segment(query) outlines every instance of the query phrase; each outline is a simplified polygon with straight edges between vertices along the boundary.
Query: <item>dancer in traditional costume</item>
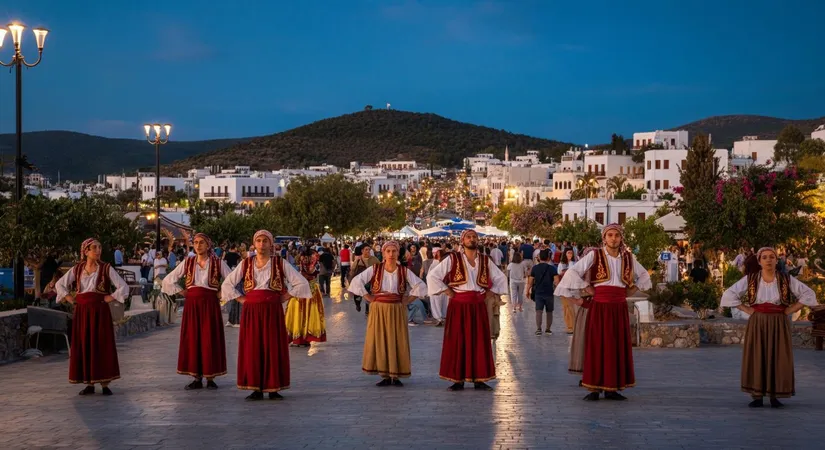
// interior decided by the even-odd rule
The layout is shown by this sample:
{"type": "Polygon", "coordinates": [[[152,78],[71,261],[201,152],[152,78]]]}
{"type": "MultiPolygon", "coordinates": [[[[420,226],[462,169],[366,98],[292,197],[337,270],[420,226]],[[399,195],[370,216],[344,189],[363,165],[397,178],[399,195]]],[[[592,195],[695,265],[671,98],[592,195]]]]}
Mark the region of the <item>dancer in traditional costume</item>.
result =
{"type": "Polygon", "coordinates": [[[222,285],[222,297],[224,301],[236,299],[243,305],[239,339],[237,387],[242,390],[253,390],[247,400],[262,400],[264,391],[268,393],[270,399],[283,399],[277,392],[289,388],[290,382],[289,359],[287,336],[282,303],[288,301],[290,297],[308,298],[312,295],[307,280],[280,256],[272,254],[274,242],[271,232],[260,230],[252,237],[256,254],[246,258],[227,276],[222,285]]]}
{"type": "Polygon", "coordinates": [[[400,246],[396,241],[390,241],[382,247],[383,262],[369,267],[351,280],[349,291],[354,295],[362,297],[370,303],[371,313],[368,317],[368,321],[362,361],[362,370],[367,373],[380,375],[382,379],[376,386],[404,386],[399,378],[407,378],[411,376],[410,348],[407,321],[408,314],[407,305],[417,298],[427,295],[427,285],[410,270],[400,265],[398,261],[400,246]]]}
{"type": "Polygon", "coordinates": [[[83,242],[80,249],[81,260],[59,280],[56,286],[57,298],[75,305],[72,327],[72,333],[69,366],[69,382],[76,384],[87,384],[79,395],[89,395],[95,392],[94,384],[100,383],[103,395],[113,395],[108,386],[110,382],[120,377],[118,360],[112,318],[109,303],[116,301],[123,303],[128,297],[129,293],[128,285],[109,264],[99,260],[102,248],[99,241],[91,238],[83,242]]]}
{"type": "Polygon", "coordinates": [[[771,406],[776,408],[784,406],[777,398],[788,398],[795,395],[795,388],[790,316],[804,307],[817,305],[815,292],[792,276],[780,273],[776,268],[779,256],[773,248],[766,247],[758,250],[757,257],[761,270],[747,275],[725,291],[721,299],[721,306],[736,308],[750,315],[744,340],[741,373],[741,390],[753,396],[749,407],[763,407],[763,396],[769,396],[771,406]]]}
{"type": "Polygon", "coordinates": [[[292,346],[310,346],[310,342],[326,342],[325,324],[323,298],[317,279],[318,273],[318,254],[308,246],[299,258],[298,265],[301,275],[308,281],[312,295],[308,298],[300,298],[292,297],[289,301],[286,312],[286,323],[287,331],[290,337],[292,346]]]}
{"type": "Polygon", "coordinates": [[[218,389],[213,378],[227,374],[225,339],[220,302],[218,295],[222,282],[231,271],[227,264],[215,255],[211,239],[203,233],[198,233],[194,236],[193,244],[196,255],[188,257],[163,279],[162,290],[165,294],[174,295],[181,291],[185,291],[185,304],[182,321],[177,368],[177,373],[194,377],[193,381],[184,388],[190,390],[203,388],[203,378],[207,379],[207,389],[218,389]]]}
{"type": "Polygon", "coordinates": [[[599,393],[604,390],[606,399],[625,400],[624,396],[618,392],[635,385],[635,378],[627,297],[639,290],[651,289],[651,282],[648,272],[636,260],[633,254],[624,245],[622,227],[616,223],[604,227],[602,234],[603,247],[582,257],[577,263],[568,269],[555,291],[555,295],[574,299],[577,290],[583,295],[593,294],[593,302],[588,313],[585,329],[585,350],[582,386],[590,391],[585,400],[593,401],[599,399],[599,393]],[[589,271],[590,281],[585,281],[589,271]]]}
{"type": "MultiPolygon", "coordinates": [[[[581,378],[583,371],[585,348],[585,337],[587,315],[592,302],[592,295],[581,296],[578,292],[573,292],[574,297],[562,297],[563,301],[569,301],[573,306],[575,318],[573,328],[573,334],[571,339],[568,369],[570,373],[577,375],[581,378]]],[[[584,251],[584,256],[596,249],[591,247],[584,251]]],[[[590,277],[590,272],[585,273],[585,281],[589,283],[590,277]]],[[[581,379],[578,384],[581,386],[581,379]]]]}
{"type": "MultiPolygon", "coordinates": [[[[437,327],[443,327],[447,316],[449,298],[443,294],[438,294],[434,295],[430,294],[429,296],[432,313],[433,318],[437,321],[435,325],[437,327]]],[[[448,253],[442,251],[441,246],[437,244],[433,246],[433,254],[434,260],[429,269],[431,271],[444,259],[448,257],[448,253]]]]}
{"type": "Polygon", "coordinates": [[[446,294],[449,298],[449,316],[445,327],[439,376],[443,379],[454,382],[448,390],[456,391],[464,389],[464,382],[473,382],[478,390],[493,390],[485,382],[496,378],[492,349],[490,323],[485,297],[488,290],[500,296],[508,291],[507,277],[488,257],[479,252],[478,235],[474,230],[464,230],[460,239],[463,249],[462,253],[454,252],[429,271],[427,278],[428,291],[430,295],[446,294]]]}

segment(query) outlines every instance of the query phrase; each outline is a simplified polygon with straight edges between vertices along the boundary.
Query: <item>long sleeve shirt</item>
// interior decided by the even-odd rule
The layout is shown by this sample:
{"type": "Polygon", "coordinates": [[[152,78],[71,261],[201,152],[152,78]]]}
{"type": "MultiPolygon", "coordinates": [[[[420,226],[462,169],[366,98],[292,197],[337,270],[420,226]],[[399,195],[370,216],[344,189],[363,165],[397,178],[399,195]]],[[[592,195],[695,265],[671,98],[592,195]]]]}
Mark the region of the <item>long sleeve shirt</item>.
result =
{"type": "MultiPolygon", "coordinates": [[[[578,297],[578,291],[589,286],[591,284],[585,280],[587,272],[589,271],[595,260],[595,251],[589,253],[583,257],[573,265],[568,267],[560,282],[554,291],[554,295],[568,297],[578,297]]],[[[607,262],[609,266],[611,278],[608,281],[594,284],[598,286],[607,286],[624,287],[625,285],[621,278],[622,273],[621,269],[622,265],[622,256],[614,257],[606,253],[607,262]]],[[[633,257],[633,269],[635,284],[639,290],[647,290],[653,287],[648,271],[633,257]]]]}
{"type": "MultiPolygon", "coordinates": [[[[374,266],[370,266],[351,280],[348,290],[355,295],[362,297],[370,293],[364,288],[371,280],[375,272],[374,266]]],[[[407,284],[407,295],[414,297],[423,297],[427,296],[427,285],[409,269],[399,265],[396,270],[406,270],[407,284]]],[[[399,294],[398,277],[398,273],[385,270],[382,265],[383,274],[381,288],[381,293],[395,294],[399,294]]]]}
{"type": "MultiPolygon", "coordinates": [[[[443,280],[452,268],[452,258],[446,258],[440,262],[437,266],[431,267],[427,277],[428,295],[437,295],[450,288],[443,280]]],[[[467,282],[461,285],[455,286],[453,289],[458,292],[469,291],[484,292],[486,289],[479,286],[476,282],[478,274],[479,260],[479,253],[476,253],[474,264],[472,266],[466,255],[462,252],[460,256],[464,261],[465,268],[467,272],[467,282]]],[[[508,281],[506,275],[490,260],[488,266],[489,275],[492,280],[492,286],[490,290],[495,293],[500,295],[508,293],[508,281]]]]}
{"type": "MultiPolygon", "coordinates": [[[[747,293],[748,285],[748,276],[742,278],[723,293],[720,303],[721,307],[738,307],[741,303],[741,298],[747,293]]],[[[776,279],[772,282],[766,282],[760,279],[755,300],[756,304],[770,303],[771,304],[780,304],[780,296],[778,283],[776,279]]],[[[791,275],[789,285],[790,290],[799,302],[807,306],[817,306],[816,293],[809,287],[792,276],[791,275]]]]}
{"type": "MultiPolygon", "coordinates": [[[[113,267],[109,267],[108,275],[115,290],[111,295],[117,301],[121,303],[125,302],[129,295],[129,287],[113,267]]],[[[71,293],[74,288],[75,278],[74,270],[72,269],[64,274],[57,283],[56,287],[57,297],[58,301],[62,300],[71,293]]],[[[81,277],[79,290],[76,294],[91,292],[95,292],[98,279],[98,272],[97,268],[92,274],[88,274],[85,270],[81,271],[81,277]]]]}
{"type": "MultiPolygon", "coordinates": [[[[311,298],[312,295],[309,283],[294,267],[284,261],[283,268],[286,289],[294,298],[311,298]]],[[[221,291],[221,298],[224,302],[232,300],[242,296],[244,294],[236,287],[244,280],[243,264],[239,264],[223,281],[221,291]]],[[[254,271],[255,286],[253,290],[266,290],[269,286],[271,275],[271,259],[269,259],[264,267],[254,267],[254,271]]],[[[252,257],[251,264],[257,264],[256,258],[252,257]]]]}
{"type": "MultiPolygon", "coordinates": [[[[173,295],[185,289],[179,285],[179,281],[185,277],[185,260],[180,264],[162,280],[162,292],[169,295],[173,295]]],[[[205,266],[201,267],[197,262],[195,263],[194,278],[194,286],[212,290],[218,290],[209,286],[209,280],[211,259],[207,259],[205,266]]],[[[231,270],[225,261],[221,260],[221,279],[226,279],[231,272],[231,270]]]]}

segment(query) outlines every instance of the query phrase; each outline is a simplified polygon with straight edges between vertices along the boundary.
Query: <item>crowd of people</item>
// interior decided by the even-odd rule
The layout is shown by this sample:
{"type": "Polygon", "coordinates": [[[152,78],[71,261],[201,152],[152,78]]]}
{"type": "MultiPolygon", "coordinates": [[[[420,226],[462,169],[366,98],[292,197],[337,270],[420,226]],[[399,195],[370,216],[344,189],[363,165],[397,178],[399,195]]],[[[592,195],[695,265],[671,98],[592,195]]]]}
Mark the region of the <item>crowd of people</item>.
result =
{"type": "MultiPolygon", "coordinates": [[[[622,227],[613,223],[602,228],[602,246],[582,249],[573,242],[482,240],[473,229],[464,231],[459,238],[401,242],[379,238],[337,243],[305,242],[278,243],[266,229],[254,234],[251,246],[228,244],[215,247],[207,235],[196,234],[190,247],[173,250],[174,258],[147,249],[142,267],[152,266],[165,294],[185,297],[177,372],[193,378],[185,389],[209,389],[218,389],[215,378],[227,374],[222,303],[229,307],[229,325],[239,325],[237,388],[251,391],[248,400],[281,399],[279,392],[290,387],[289,346],[306,346],[327,341],[323,297],[332,295],[331,278],[340,272],[341,293],[368,317],[361,370],[381,377],[378,386],[403,386],[402,379],[412,375],[408,327],[424,323],[444,328],[439,377],[450,382],[450,391],[461,391],[468,381],[478,390],[493,390],[487,383],[497,377],[492,344],[500,332],[499,313],[505,294],[514,314],[521,313],[528,297],[536,310],[536,335],[550,335],[555,303],[561,302],[566,333],[572,335],[568,369],[582,378],[578,384],[589,391],[584,400],[625,400],[620,392],[636,385],[627,298],[653,287],[650,275],[625,244],[622,227]]],[[[809,287],[776,268],[781,255],[772,248],[763,248],[755,256],[761,270],[749,273],[723,295],[722,306],[735,307],[750,315],[742,365],[742,390],[753,396],[751,406],[761,406],[763,396],[768,396],[775,408],[782,404],[776,399],[794,395],[793,362],[788,315],[817,302],[809,287]]],[[[69,381],[86,385],[80,395],[90,395],[100,383],[105,395],[112,395],[108,384],[120,376],[108,302],[125,300],[129,288],[115,270],[100,259],[100,243],[90,238],[81,246],[81,261],[56,282],[57,299],[75,304],[69,381]]]]}

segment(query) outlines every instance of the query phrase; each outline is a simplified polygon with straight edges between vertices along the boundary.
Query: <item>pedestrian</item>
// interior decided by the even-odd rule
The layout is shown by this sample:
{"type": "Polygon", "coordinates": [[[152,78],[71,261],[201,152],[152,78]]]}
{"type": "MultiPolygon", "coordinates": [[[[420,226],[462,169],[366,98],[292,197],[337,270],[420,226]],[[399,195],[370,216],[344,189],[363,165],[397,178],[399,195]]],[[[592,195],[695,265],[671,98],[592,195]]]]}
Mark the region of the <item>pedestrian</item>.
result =
{"type": "Polygon", "coordinates": [[[523,259],[520,252],[515,252],[512,260],[507,267],[507,272],[509,277],[510,295],[510,301],[512,304],[513,312],[523,311],[523,306],[525,295],[527,272],[526,266],[523,263],[523,259]]]}
{"type": "Polygon", "coordinates": [[[557,274],[556,267],[550,264],[550,249],[543,249],[538,252],[539,263],[532,267],[527,284],[527,294],[535,303],[536,316],[535,317],[537,329],[535,333],[538,337],[542,335],[542,312],[546,317],[546,327],[544,333],[550,337],[552,334],[551,327],[553,322],[554,302],[554,281],[557,274]]]}

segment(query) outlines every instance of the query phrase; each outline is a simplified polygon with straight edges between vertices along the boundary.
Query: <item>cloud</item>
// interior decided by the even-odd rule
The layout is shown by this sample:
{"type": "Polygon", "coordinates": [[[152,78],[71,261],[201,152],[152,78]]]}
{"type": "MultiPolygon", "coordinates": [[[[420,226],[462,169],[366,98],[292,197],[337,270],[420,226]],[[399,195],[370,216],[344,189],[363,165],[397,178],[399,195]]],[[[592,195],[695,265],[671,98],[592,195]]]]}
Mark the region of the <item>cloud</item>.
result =
{"type": "Polygon", "coordinates": [[[519,45],[533,41],[533,35],[525,28],[524,21],[508,19],[507,15],[509,11],[504,3],[493,1],[485,1],[463,6],[457,6],[438,4],[425,4],[415,0],[406,0],[402,2],[383,6],[380,12],[385,19],[416,25],[432,25],[441,33],[439,37],[445,40],[462,43],[487,45],[492,44],[519,45]]]}
{"type": "Polygon", "coordinates": [[[199,61],[211,59],[217,53],[216,49],[205,41],[202,37],[194,28],[184,24],[177,23],[170,23],[157,30],[157,41],[154,54],[156,59],[163,62],[199,61]]]}

